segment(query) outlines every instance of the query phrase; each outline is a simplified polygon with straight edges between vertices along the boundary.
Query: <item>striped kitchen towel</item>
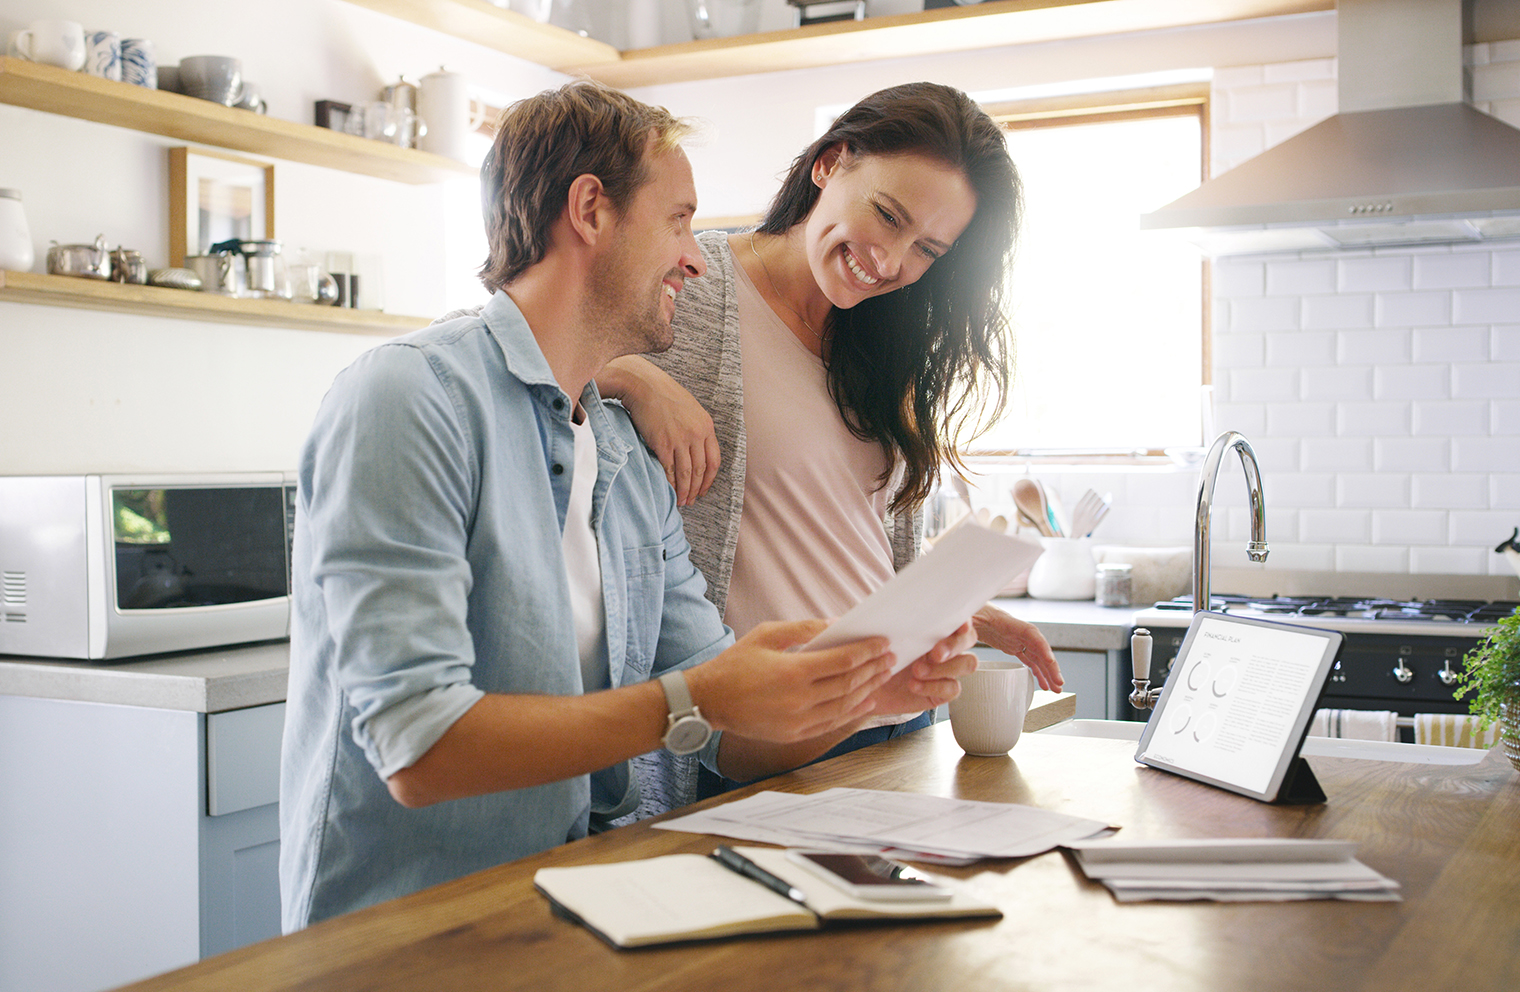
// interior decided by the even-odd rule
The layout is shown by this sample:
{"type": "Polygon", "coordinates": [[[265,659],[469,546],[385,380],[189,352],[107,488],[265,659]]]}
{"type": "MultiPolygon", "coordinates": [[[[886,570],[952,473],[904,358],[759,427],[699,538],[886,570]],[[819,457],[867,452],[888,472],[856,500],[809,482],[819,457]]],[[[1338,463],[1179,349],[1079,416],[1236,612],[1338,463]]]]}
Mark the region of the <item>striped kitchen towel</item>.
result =
{"type": "Polygon", "coordinates": [[[1317,709],[1309,728],[1309,734],[1315,736],[1348,739],[1398,741],[1397,713],[1393,711],[1376,711],[1345,709],[1317,709]]]}
{"type": "Polygon", "coordinates": [[[1482,730],[1478,730],[1478,721],[1474,716],[1459,714],[1439,714],[1424,713],[1414,715],[1415,743],[1448,746],[1488,749],[1498,742],[1501,728],[1497,722],[1482,730]]]}

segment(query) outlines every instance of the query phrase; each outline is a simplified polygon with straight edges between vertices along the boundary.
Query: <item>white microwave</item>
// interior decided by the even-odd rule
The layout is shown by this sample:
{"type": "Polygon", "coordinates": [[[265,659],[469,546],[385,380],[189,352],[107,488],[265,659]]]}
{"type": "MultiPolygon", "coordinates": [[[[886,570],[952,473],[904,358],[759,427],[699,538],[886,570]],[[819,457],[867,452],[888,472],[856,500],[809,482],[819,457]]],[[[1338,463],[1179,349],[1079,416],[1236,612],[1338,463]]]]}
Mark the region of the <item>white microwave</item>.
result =
{"type": "Polygon", "coordinates": [[[295,493],[294,474],[283,473],[181,474],[0,477],[0,654],[75,659],[111,659],[284,638],[289,635],[290,569],[295,493]]]}

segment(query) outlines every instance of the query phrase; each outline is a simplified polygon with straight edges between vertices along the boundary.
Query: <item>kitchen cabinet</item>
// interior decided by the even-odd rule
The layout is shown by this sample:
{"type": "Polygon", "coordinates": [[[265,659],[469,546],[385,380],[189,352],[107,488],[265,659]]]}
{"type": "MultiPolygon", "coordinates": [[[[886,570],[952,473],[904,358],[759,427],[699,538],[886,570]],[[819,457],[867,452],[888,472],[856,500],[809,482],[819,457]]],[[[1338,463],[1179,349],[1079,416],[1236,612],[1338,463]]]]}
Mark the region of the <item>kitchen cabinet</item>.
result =
{"type": "Polygon", "coordinates": [[[567,73],[584,75],[622,88],[1041,42],[1334,9],[1334,0],[1212,0],[1208,3],[1178,3],[1173,0],[1000,0],[855,21],[839,21],[786,30],[689,42],[621,52],[611,46],[550,25],[544,25],[481,0],[347,0],[355,4],[567,73]]]}
{"type": "Polygon", "coordinates": [[[38,992],[94,992],[278,935],[278,768],[283,702],[217,713],[60,699],[0,695],[0,880],[0,990],[38,992]]]}

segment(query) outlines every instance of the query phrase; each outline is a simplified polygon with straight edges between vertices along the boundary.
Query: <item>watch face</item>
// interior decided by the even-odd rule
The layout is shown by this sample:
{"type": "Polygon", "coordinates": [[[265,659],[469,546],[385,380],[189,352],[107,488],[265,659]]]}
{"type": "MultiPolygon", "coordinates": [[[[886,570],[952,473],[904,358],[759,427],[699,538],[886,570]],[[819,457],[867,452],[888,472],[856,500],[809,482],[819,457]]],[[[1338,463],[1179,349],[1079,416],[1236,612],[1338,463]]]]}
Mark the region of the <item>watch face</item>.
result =
{"type": "Polygon", "coordinates": [[[682,755],[693,753],[701,749],[711,735],[711,727],[703,720],[697,717],[688,716],[677,721],[668,731],[664,739],[664,746],[674,754],[682,755]]]}

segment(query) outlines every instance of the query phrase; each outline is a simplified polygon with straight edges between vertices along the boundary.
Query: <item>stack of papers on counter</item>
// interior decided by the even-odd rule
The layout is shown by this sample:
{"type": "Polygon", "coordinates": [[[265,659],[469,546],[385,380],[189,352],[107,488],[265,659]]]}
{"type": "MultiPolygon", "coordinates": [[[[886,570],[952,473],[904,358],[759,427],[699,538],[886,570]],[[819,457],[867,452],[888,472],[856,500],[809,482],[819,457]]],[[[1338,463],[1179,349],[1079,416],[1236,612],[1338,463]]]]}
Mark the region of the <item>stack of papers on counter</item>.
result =
{"type": "Polygon", "coordinates": [[[1355,842],[1267,838],[1160,841],[1083,841],[1068,845],[1088,878],[1103,883],[1120,902],[1160,900],[1271,901],[1334,899],[1362,901],[1399,901],[1400,885],[1355,859],[1355,842]]]}
{"type": "Polygon", "coordinates": [[[1017,858],[1033,856],[1107,830],[1110,824],[1022,805],[973,801],[910,793],[848,788],[836,788],[810,795],[766,792],[653,825],[662,829],[712,834],[786,846],[879,852],[891,857],[944,864],[965,864],[983,857],[1017,858]]]}

